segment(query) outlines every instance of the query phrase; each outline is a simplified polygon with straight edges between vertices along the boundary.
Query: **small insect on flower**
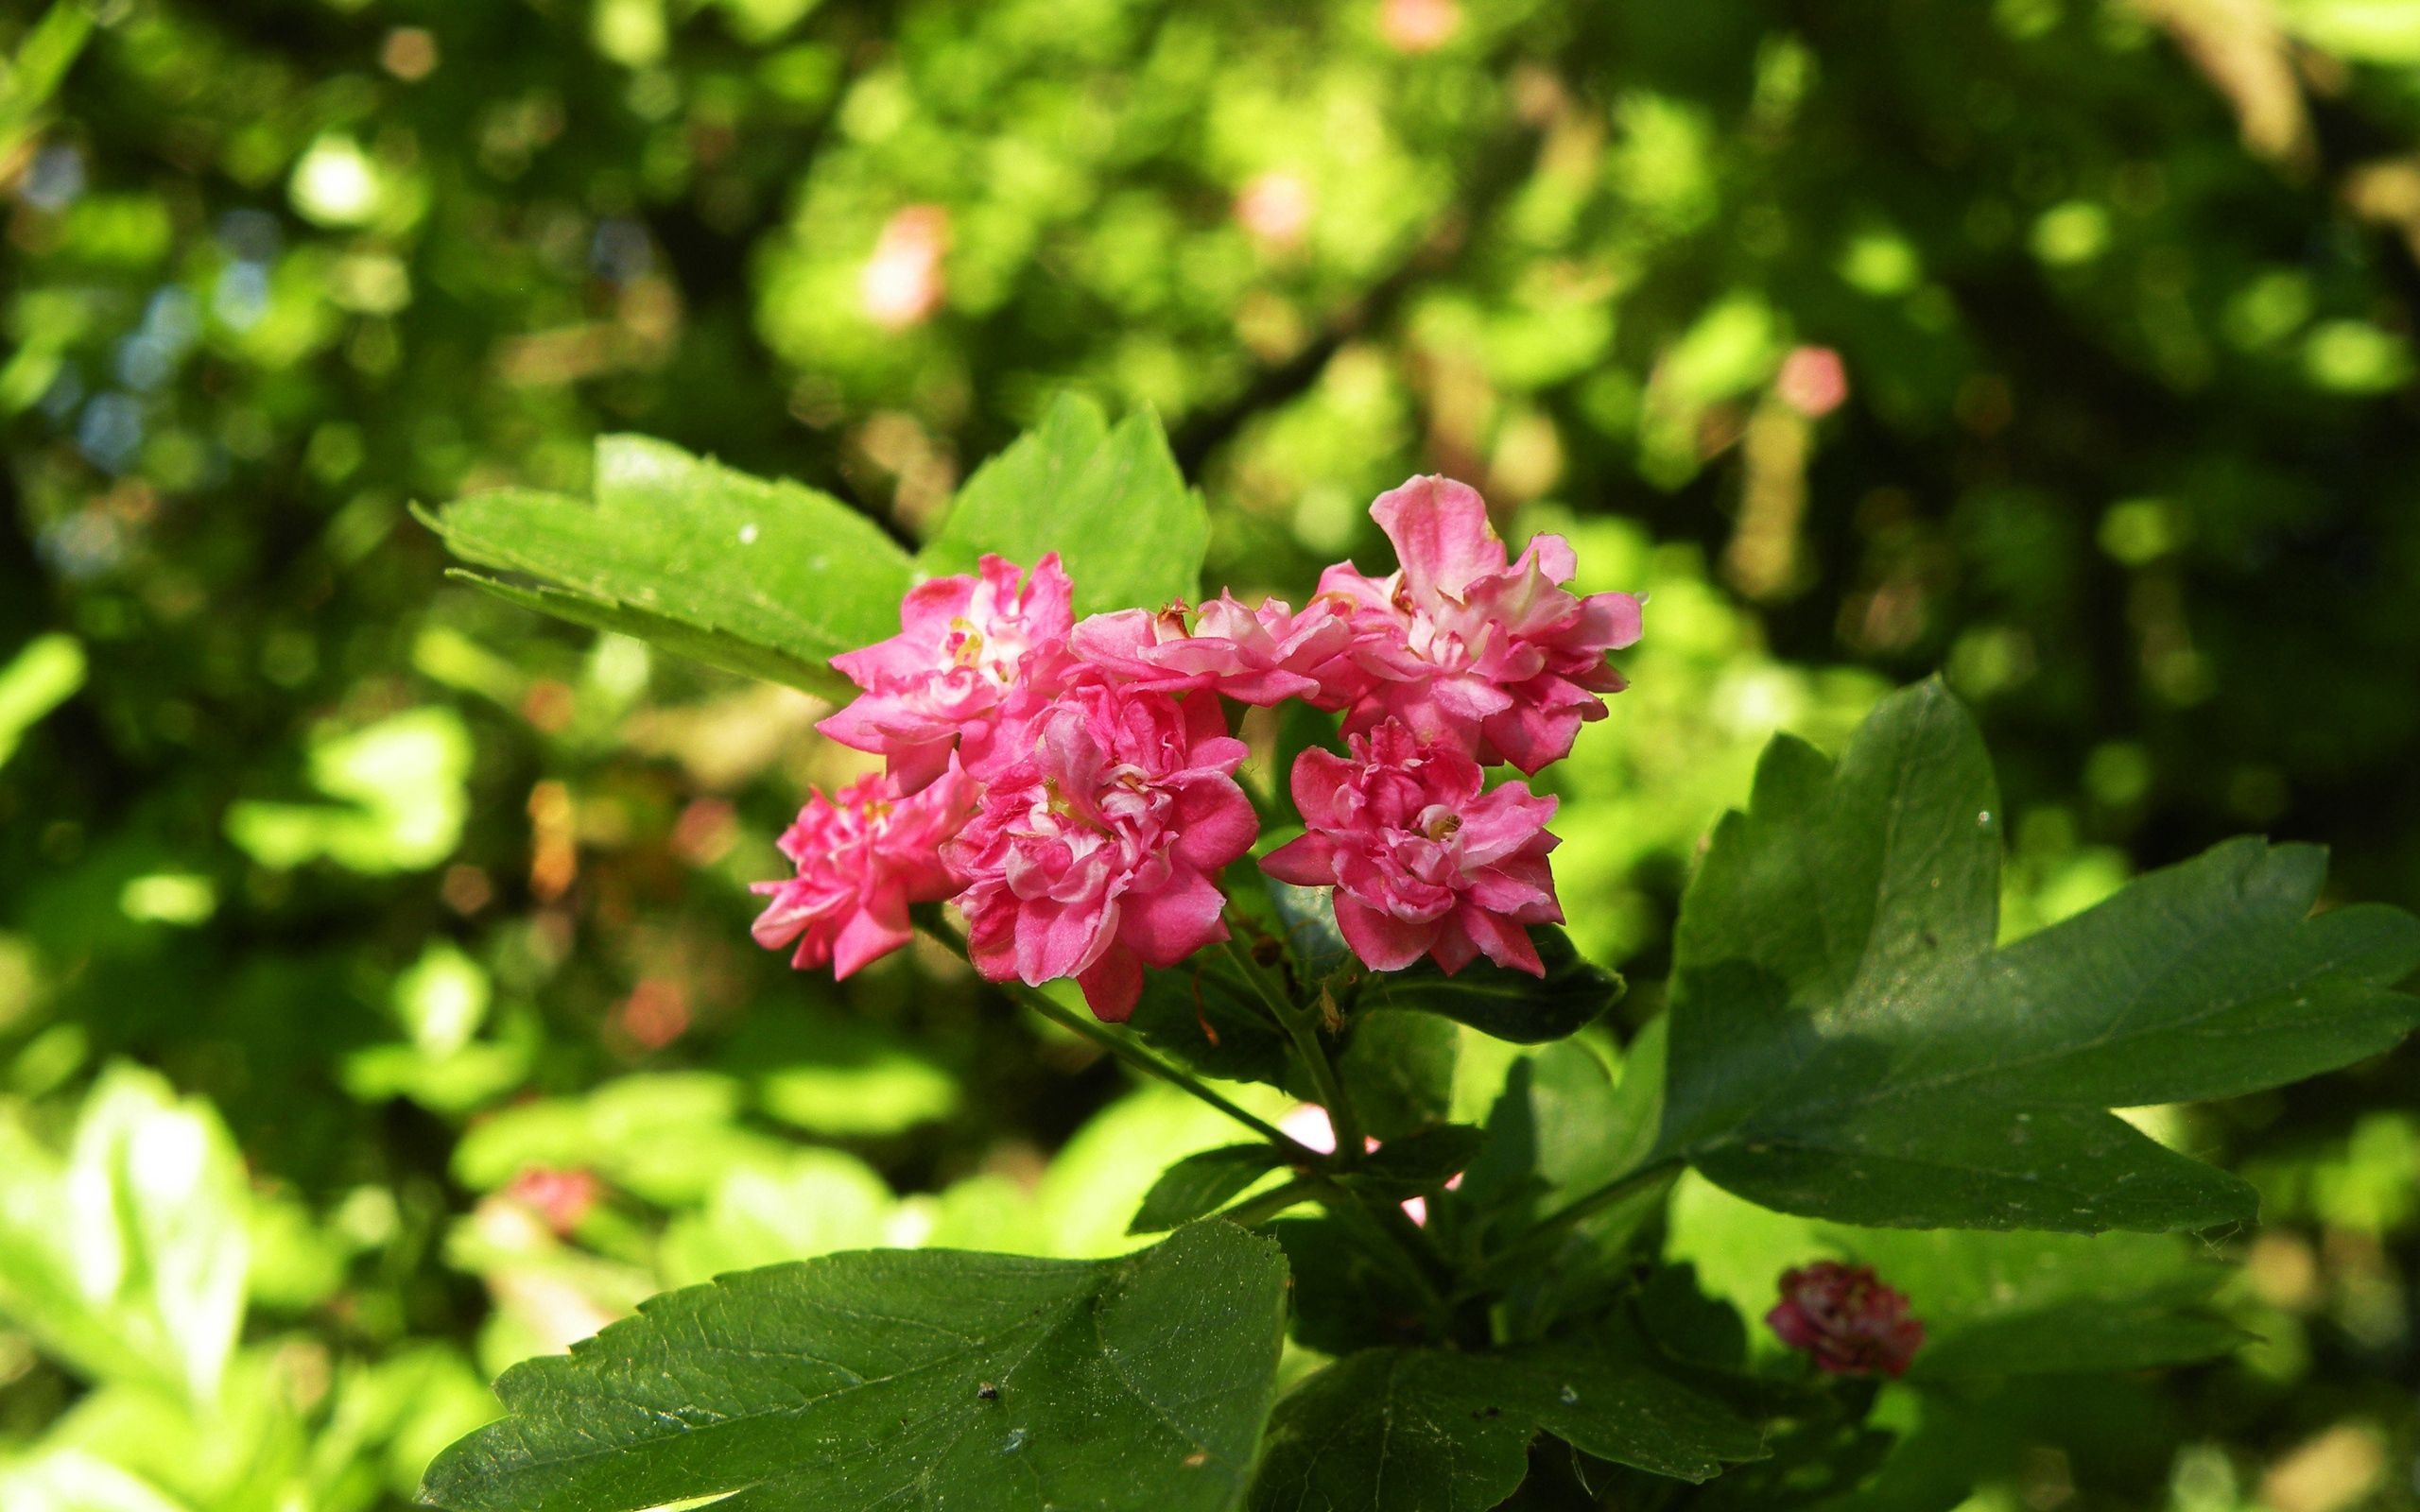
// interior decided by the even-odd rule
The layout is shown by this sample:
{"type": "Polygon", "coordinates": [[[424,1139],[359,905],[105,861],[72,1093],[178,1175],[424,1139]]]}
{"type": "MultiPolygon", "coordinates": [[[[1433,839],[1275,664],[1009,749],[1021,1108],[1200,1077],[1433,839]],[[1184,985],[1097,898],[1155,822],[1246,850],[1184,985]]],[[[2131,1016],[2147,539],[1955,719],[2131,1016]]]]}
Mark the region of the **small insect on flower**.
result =
{"type": "Polygon", "coordinates": [[[1926,1337],[1923,1323],[1909,1314],[1909,1297],[1880,1281],[1873,1268],[1824,1261],[1788,1270],[1779,1280],[1781,1299],[1766,1315],[1766,1322],[1788,1347],[1809,1353],[1821,1369],[1835,1374],[1903,1376],[1926,1337]]]}

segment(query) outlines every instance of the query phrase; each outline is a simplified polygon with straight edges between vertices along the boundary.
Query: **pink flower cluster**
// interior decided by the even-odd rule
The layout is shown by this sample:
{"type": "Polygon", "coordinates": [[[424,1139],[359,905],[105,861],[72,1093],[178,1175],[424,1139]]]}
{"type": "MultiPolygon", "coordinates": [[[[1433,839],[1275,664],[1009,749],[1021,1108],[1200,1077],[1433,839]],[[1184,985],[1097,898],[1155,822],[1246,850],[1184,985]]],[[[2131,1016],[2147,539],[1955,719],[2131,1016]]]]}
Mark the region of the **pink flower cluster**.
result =
{"type": "Polygon", "coordinates": [[[977,574],[925,581],[907,595],[899,635],[834,661],[863,693],[819,727],[840,743],[885,757],[886,772],[809,802],[782,842],[798,876],[758,887],[773,899],[755,927],[760,941],[844,976],[906,941],[910,903],[953,900],[966,918],[972,959],[993,980],[1076,980],[1100,1019],[1124,1020],[1140,996],[1143,967],[1168,967],[1227,936],[1219,872],[1250,851],[1259,834],[1254,810],[1235,777],[1248,750],[1230,731],[1226,705],[1301,701],[1341,714],[1347,755],[1313,748],[1296,762],[1289,787],[1307,832],[1266,857],[1270,873],[1296,885],[1330,886],[1345,940],[1370,967],[1395,971],[1426,955],[1450,973],[1482,954],[1502,965],[1543,972],[1526,926],[1560,920],[1544,827],[1556,805],[1515,779],[1488,787],[1484,767],[1508,763],[1530,775],[1569,752],[1581,723],[1604,716],[1601,696],[1625,686],[1606,655],[1638,639],[1641,606],[1631,594],[1570,593],[1576,563],[1566,541],[1541,535],[1513,560],[1468,486],[1424,476],[1379,497],[1371,511],[1397,549],[1398,570],[1378,578],[1339,562],[1301,610],[1275,599],[1250,609],[1225,593],[1202,604],[1072,617],[1072,585],[1055,553],[1027,571],[987,556],[977,574]]]}
{"type": "Polygon", "coordinates": [[[1809,1353],[1822,1370],[1838,1374],[1865,1375],[1879,1372],[1894,1378],[1904,1375],[1926,1336],[1924,1325],[1910,1314],[1908,1297],[1881,1282],[1873,1268],[1824,1261],[1787,1271],[1780,1280],[1780,1300],[1765,1320],[1786,1346],[1809,1353]]]}

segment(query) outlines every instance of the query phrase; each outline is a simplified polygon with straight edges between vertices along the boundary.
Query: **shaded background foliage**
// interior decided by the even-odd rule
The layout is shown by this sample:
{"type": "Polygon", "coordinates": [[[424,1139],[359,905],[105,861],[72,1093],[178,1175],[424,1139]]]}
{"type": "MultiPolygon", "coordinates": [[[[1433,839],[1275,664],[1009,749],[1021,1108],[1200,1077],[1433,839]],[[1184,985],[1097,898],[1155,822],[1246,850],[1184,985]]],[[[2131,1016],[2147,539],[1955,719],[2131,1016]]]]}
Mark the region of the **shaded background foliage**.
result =
{"type": "MultiPolygon", "coordinates": [[[[485,1404],[483,1374],[712,1270],[854,1244],[942,1239],[1066,1254],[1111,1249],[1161,1153],[1220,1137],[924,961],[834,990],[748,944],[748,894],[803,783],[847,770],[807,732],[819,706],[543,622],[444,583],[442,551],[406,506],[498,483],[580,490],[596,433],[631,429],[831,490],[912,540],[961,478],[1066,388],[1157,411],[1214,504],[1213,579],[1296,595],[1339,554],[1374,562],[1366,500],[1416,470],[1479,483],[1509,527],[1573,533],[1588,586],[1651,593],[1634,682],[1567,767],[1561,874],[1583,948],[1640,984],[1625,1014],[1653,1011],[1663,934],[1694,845],[1773,727],[1833,742],[1885,686],[1942,667],[1985,719],[2011,807],[2013,933],[2242,828],[2330,844],[2340,893],[2419,904],[2420,405],[2411,345],[2420,253],[2420,11],[2389,0],[1806,0],[1720,9],[1442,0],[1167,6],[1123,0],[101,1],[0,15],[8,523],[0,546],[0,1098],[9,1126],[56,1148],[104,1065],[133,1058],[216,1106],[243,1157],[251,1310],[218,1410],[251,1415],[244,1449],[185,1455],[155,1401],[25,1318],[25,1236],[1,1223],[0,1449],[37,1476],[129,1474],[179,1507],[386,1505],[485,1404]]],[[[2409,1055],[2170,1128],[2257,1181],[2272,1213],[2230,1305],[2263,1340],[2234,1365],[2084,1388],[2018,1388],[1926,1424],[1926,1452],[1982,1477],[1989,1505],[2409,1505],[2417,1118],[2409,1055]]],[[[42,1201],[19,1160],[0,1214],[42,1201]]]]}

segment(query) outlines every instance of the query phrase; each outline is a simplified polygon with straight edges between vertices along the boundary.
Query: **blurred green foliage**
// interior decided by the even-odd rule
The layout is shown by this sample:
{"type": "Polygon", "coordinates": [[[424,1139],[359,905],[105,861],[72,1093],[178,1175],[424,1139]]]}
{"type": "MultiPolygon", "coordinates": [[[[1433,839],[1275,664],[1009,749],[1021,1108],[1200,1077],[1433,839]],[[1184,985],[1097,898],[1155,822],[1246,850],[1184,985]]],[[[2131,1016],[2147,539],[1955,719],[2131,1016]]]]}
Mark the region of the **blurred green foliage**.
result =
{"type": "MultiPolygon", "coordinates": [[[[43,1511],[395,1506],[434,1450],[493,1411],[484,1375],[714,1270],[876,1242],[1109,1253],[1162,1164],[1227,1132],[982,996],[938,960],[893,960],[840,992],[752,948],[744,926],[801,785],[848,769],[808,732],[817,703],[546,622],[443,582],[444,549],[406,509],[489,487],[586,492],[594,437],[629,429],[834,492],[903,542],[921,539],[963,477],[1068,389],[1158,415],[1213,506],[1212,578],[1301,597],[1322,561],[1374,550],[1362,506],[1414,470],[1478,482],[1512,529],[1570,532],[1588,585],[1651,595],[1629,690],[1563,769],[1563,884],[1582,949],[1631,975],[1630,1025],[1658,1005],[1669,914],[1698,839],[1777,727],[1834,745],[1886,685],[1941,666],[1985,718],[2010,805],[2009,932],[2033,929],[2239,828],[2329,843],[2342,893],[2420,904],[2420,9],[2392,0],[1773,0],[1730,8],[1499,0],[24,0],[0,13],[0,1507],[43,1511]]],[[[2049,1507],[2411,1506],[2420,1064],[2409,1054],[2307,1087],[2152,1124],[2260,1185],[2270,1214],[2221,1309],[2261,1338],[2233,1365],[2114,1382],[2014,1383],[1958,1410],[1884,1405],[1912,1435],[1876,1503],[2049,1507]]],[[[1465,1057],[1457,1106],[1486,1107],[1509,1051],[1465,1057]]]]}

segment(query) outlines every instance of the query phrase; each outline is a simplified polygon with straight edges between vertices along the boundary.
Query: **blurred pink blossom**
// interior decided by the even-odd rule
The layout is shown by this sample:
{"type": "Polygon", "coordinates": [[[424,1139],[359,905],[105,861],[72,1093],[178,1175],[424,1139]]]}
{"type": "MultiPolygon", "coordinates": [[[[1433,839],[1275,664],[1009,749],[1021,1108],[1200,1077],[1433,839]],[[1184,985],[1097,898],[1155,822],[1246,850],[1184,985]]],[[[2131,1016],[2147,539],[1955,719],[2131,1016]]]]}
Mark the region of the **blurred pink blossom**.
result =
{"type": "Polygon", "coordinates": [[[1392,48],[1406,54],[1418,54],[1433,50],[1450,40],[1460,28],[1461,17],[1458,0],[1381,0],[1378,25],[1381,37],[1392,48]]]}
{"type": "Polygon", "coordinates": [[[1290,249],[1300,245],[1307,234],[1316,209],[1312,188],[1301,176],[1287,170],[1272,170],[1259,174],[1248,181],[1236,195],[1234,207],[1236,218],[1254,240],[1271,250],[1290,249]]]}
{"type": "Polygon", "coordinates": [[[949,240],[949,215],[945,208],[932,204],[915,204],[897,210],[885,223],[859,277],[860,310],[871,319],[889,330],[904,330],[925,321],[941,306],[945,290],[942,263],[949,240]]]}
{"type": "Polygon", "coordinates": [[[1827,347],[1801,346],[1787,353],[1774,379],[1774,391],[1783,402],[1808,419],[1820,419],[1837,409],[1848,398],[1849,385],[1844,364],[1838,351],[1827,347]]]}

